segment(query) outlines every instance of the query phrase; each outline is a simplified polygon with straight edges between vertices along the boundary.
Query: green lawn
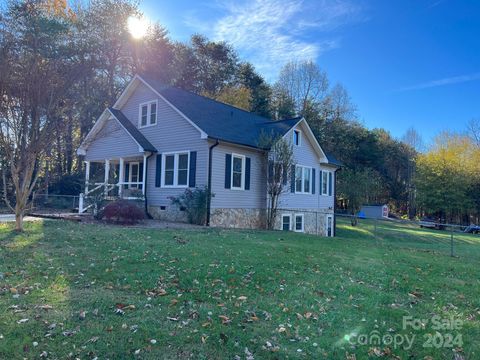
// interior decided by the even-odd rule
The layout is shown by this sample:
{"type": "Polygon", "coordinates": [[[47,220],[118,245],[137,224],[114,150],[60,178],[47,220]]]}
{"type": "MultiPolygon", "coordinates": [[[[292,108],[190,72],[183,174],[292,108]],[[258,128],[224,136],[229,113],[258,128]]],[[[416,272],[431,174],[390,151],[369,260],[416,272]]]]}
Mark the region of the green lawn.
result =
{"type": "Polygon", "coordinates": [[[42,353],[49,359],[137,358],[142,359],[234,359],[303,358],[352,359],[380,358],[400,359],[454,359],[454,347],[462,359],[480,359],[480,237],[462,235],[457,238],[459,257],[449,258],[449,233],[381,224],[373,237],[373,224],[361,223],[356,229],[339,220],[338,238],[328,238],[280,232],[218,230],[214,229],[196,231],[154,230],[99,226],[57,221],[28,223],[26,233],[18,235],[11,232],[11,226],[0,225],[0,359],[39,358],[42,353]],[[440,330],[434,339],[431,318],[436,315],[440,319],[453,319],[461,322],[456,329],[440,330]],[[424,329],[401,328],[404,315],[423,320],[424,329]],[[373,342],[376,333],[388,343],[377,345],[373,342]],[[399,341],[413,338],[411,348],[399,341]],[[424,347],[425,341],[438,347],[424,347]],[[394,338],[397,345],[387,342],[394,338]]]}

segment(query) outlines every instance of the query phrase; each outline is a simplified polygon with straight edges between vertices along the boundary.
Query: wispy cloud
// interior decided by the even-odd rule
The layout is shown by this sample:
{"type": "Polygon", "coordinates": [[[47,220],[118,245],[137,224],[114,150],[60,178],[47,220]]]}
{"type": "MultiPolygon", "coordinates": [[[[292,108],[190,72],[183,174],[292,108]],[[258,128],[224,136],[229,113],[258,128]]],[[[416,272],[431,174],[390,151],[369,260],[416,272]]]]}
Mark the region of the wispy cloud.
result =
{"type": "Polygon", "coordinates": [[[417,90],[436,87],[449,85],[462,83],[480,80],[480,72],[476,73],[458,76],[445,78],[431,81],[414,85],[401,88],[396,90],[398,92],[417,90]]]}
{"type": "Polygon", "coordinates": [[[217,2],[223,11],[221,16],[211,22],[200,23],[192,17],[191,13],[186,21],[190,26],[195,25],[201,32],[210,29],[206,34],[217,40],[224,40],[234,45],[243,57],[252,62],[262,74],[272,80],[277,73],[280,67],[290,60],[297,60],[316,59],[323,53],[340,46],[340,37],[336,30],[343,25],[359,19],[360,7],[347,0],[315,0],[311,1],[293,0],[250,0],[244,3],[232,2],[217,2]]]}
{"type": "Polygon", "coordinates": [[[446,1],[447,0],[439,0],[435,1],[426,7],[429,8],[433,8],[438,6],[446,1]]]}

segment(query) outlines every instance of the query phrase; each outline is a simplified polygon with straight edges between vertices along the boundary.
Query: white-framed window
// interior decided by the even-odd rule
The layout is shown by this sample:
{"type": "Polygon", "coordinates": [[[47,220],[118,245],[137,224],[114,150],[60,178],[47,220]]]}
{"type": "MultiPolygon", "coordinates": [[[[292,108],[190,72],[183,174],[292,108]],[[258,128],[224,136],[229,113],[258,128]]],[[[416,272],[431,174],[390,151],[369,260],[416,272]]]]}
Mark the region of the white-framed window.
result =
{"type": "Polygon", "coordinates": [[[321,195],[330,196],[334,195],[333,194],[333,188],[334,184],[333,177],[333,172],[331,171],[322,170],[321,172],[322,176],[321,181],[321,195]]]}
{"type": "Polygon", "coordinates": [[[301,146],[301,131],[297,129],[296,129],[294,130],[293,131],[293,144],[296,146],[301,146]]]}
{"type": "Polygon", "coordinates": [[[189,172],[190,152],[188,151],[181,151],[183,152],[167,153],[163,154],[162,165],[162,187],[188,187],[189,172]]]}
{"type": "Polygon", "coordinates": [[[312,188],[312,168],[306,166],[296,165],[295,172],[295,193],[306,194],[311,194],[312,188]]]}
{"type": "Polygon", "coordinates": [[[325,228],[327,237],[333,237],[334,233],[333,228],[334,226],[333,215],[329,214],[327,215],[326,216],[326,226],[325,228]]]}
{"type": "Polygon", "coordinates": [[[232,154],[231,180],[231,189],[238,190],[244,190],[245,186],[245,156],[237,154],[232,154]]]}
{"type": "Polygon", "coordinates": [[[140,128],[154,125],[157,123],[157,116],[158,102],[159,101],[156,100],[152,101],[139,104],[139,126],[140,128]]]}
{"type": "Polygon", "coordinates": [[[280,228],[284,231],[291,231],[292,229],[292,215],[290,214],[282,214],[282,228],[280,228]]]}
{"type": "Polygon", "coordinates": [[[294,217],[294,226],[293,228],[295,232],[304,232],[304,214],[295,214],[294,217]]]}

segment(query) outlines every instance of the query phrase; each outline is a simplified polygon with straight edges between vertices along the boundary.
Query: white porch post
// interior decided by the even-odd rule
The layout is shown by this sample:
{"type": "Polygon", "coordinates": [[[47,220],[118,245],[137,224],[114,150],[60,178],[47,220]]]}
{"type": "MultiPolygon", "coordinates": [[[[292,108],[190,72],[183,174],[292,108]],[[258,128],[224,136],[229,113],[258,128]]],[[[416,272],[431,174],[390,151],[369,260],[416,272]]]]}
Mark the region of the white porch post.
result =
{"type": "Polygon", "coordinates": [[[124,159],[122,158],[120,158],[119,167],[119,180],[118,184],[119,188],[119,196],[122,197],[123,190],[124,174],[124,159]]]}
{"type": "Polygon", "coordinates": [[[85,194],[89,195],[88,194],[89,189],[90,171],[90,161],[85,161],[85,165],[86,169],[85,174],[85,194]]]}
{"type": "Polygon", "coordinates": [[[143,171],[142,188],[142,194],[145,195],[146,189],[145,190],[146,179],[147,173],[146,175],[147,163],[147,157],[144,153],[143,160],[143,171]]]}
{"type": "Polygon", "coordinates": [[[108,186],[110,167],[110,162],[107,158],[105,161],[105,168],[104,185],[104,195],[107,196],[108,196],[108,186]]]}

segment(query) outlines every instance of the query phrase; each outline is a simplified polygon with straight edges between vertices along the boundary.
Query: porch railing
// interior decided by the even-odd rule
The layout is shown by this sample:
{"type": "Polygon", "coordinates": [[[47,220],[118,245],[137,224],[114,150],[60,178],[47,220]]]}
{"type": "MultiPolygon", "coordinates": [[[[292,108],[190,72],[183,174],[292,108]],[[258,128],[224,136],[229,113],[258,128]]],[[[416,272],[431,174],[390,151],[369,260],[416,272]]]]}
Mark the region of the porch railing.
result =
{"type": "Polygon", "coordinates": [[[126,199],[139,199],[143,197],[142,190],[144,183],[142,182],[121,182],[113,184],[107,183],[93,183],[94,188],[90,189],[87,184],[85,192],[79,194],[79,213],[83,213],[96,205],[95,201],[87,205],[85,200],[97,197],[106,200],[114,200],[119,198],[126,199]],[[141,193],[139,194],[135,194],[134,190],[141,193]],[[126,186],[129,188],[124,188],[126,186]]]}

